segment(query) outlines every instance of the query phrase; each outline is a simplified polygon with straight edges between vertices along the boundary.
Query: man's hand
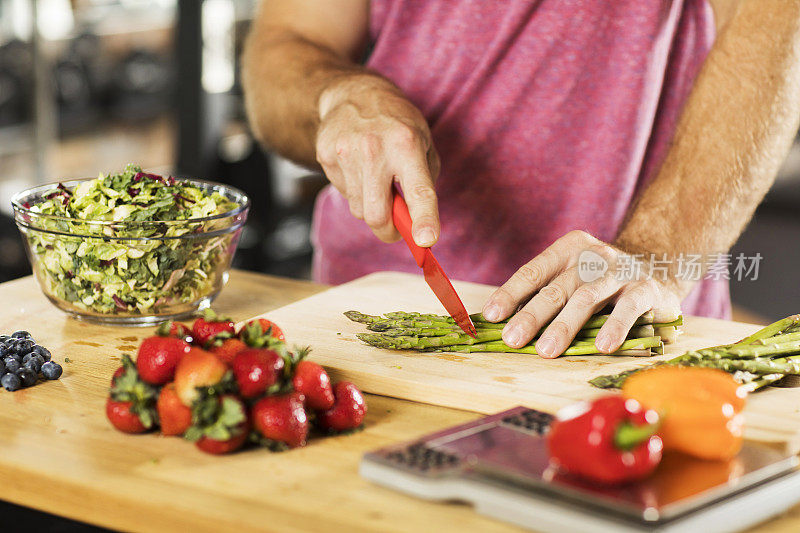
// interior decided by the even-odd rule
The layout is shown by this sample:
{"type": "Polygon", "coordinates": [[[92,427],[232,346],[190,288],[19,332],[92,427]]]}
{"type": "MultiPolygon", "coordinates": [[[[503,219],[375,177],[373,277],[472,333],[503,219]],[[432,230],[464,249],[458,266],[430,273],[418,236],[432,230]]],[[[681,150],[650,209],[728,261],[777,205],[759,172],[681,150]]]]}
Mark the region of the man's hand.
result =
{"type": "MultiPolygon", "coordinates": [[[[500,321],[515,313],[503,330],[503,341],[514,348],[525,346],[545,326],[544,331],[534,345],[542,357],[553,358],[562,354],[591,315],[610,303],[614,303],[614,309],[598,334],[594,345],[602,352],[611,353],[618,349],[638,317],[651,309],[680,309],[677,284],[666,280],[656,280],[647,275],[645,265],[641,265],[641,276],[617,276],[617,267],[623,260],[635,265],[636,259],[582,231],[573,231],[558,240],[521,268],[489,298],[482,313],[489,320],[500,321]],[[578,273],[579,255],[585,251],[591,251],[602,257],[610,265],[603,277],[587,283],[581,280],[578,273]]],[[[625,270],[636,273],[639,268],[625,270]]]]}
{"type": "Polygon", "coordinates": [[[351,213],[356,217],[365,221],[379,239],[388,242],[396,241],[400,237],[392,222],[392,184],[395,180],[401,185],[413,222],[412,231],[416,244],[427,247],[436,243],[440,230],[436,195],[433,185],[439,171],[439,158],[433,146],[429,128],[420,111],[408,101],[396,87],[387,81],[371,75],[353,75],[335,81],[322,92],[319,101],[319,114],[320,124],[316,141],[316,158],[330,181],[348,200],[351,213]]]}

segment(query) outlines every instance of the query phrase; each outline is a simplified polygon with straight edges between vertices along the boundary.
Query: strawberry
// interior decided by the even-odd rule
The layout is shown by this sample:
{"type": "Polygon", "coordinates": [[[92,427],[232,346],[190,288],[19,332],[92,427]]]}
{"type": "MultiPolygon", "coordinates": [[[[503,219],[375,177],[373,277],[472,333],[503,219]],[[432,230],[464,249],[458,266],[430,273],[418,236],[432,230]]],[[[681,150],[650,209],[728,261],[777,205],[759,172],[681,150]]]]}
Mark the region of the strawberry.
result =
{"type": "Polygon", "coordinates": [[[336,432],[350,430],[358,428],[363,422],[367,409],[365,401],[361,392],[356,386],[349,382],[339,382],[334,387],[334,404],[331,409],[317,413],[317,422],[320,427],[327,430],[336,432]]]}
{"type": "Polygon", "coordinates": [[[235,357],[232,364],[233,374],[238,385],[241,396],[245,398],[254,398],[266,393],[268,389],[280,387],[280,382],[285,366],[285,360],[276,350],[261,348],[251,348],[238,353],[235,357]]]}
{"type": "Polygon", "coordinates": [[[224,362],[229,365],[232,363],[236,355],[249,348],[246,344],[237,338],[228,338],[226,339],[218,339],[213,342],[209,350],[224,362]]]}
{"type": "Polygon", "coordinates": [[[169,320],[160,324],[156,331],[156,334],[163,337],[173,337],[181,339],[189,343],[193,342],[192,332],[190,327],[182,323],[169,320]]]}
{"type": "Polygon", "coordinates": [[[127,433],[143,433],[149,429],[142,422],[141,417],[132,411],[133,402],[129,402],[114,401],[110,396],[106,403],[106,413],[107,417],[113,426],[120,431],[127,433]]]}
{"type": "Polygon", "coordinates": [[[193,347],[179,362],[175,372],[175,390],[182,403],[186,406],[190,406],[200,395],[196,387],[204,387],[216,385],[222,381],[228,369],[226,364],[213,354],[199,348],[193,347]]]}
{"type": "Polygon", "coordinates": [[[220,397],[212,396],[205,398],[195,406],[193,413],[195,421],[186,432],[185,439],[195,442],[197,447],[203,451],[213,454],[223,454],[232,452],[241,447],[247,439],[250,428],[250,424],[245,407],[239,399],[232,395],[224,395],[220,397]]]}
{"type": "Polygon", "coordinates": [[[119,377],[123,374],[125,370],[125,366],[120,366],[114,373],[112,376],[111,383],[112,387],[114,385],[118,377],[119,377]]]}
{"type": "Polygon", "coordinates": [[[254,427],[260,435],[272,442],[279,443],[291,448],[304,446],[308,433],[308,418],[303,405],[302,396],[296,392],[281,395],[264,397],[255,404],[252,409],[252,418],[254,427]]]}
{"type": "Polygon", "coordinates": [[[270,336],[280,341],[285,341],[285,337],[283,331],[276,324],[269,320],[264,318],[259,318],[247,322],[239,331],[240,338],[244,334],[257,336],[264,335],[270,336]]]}
{"type": "Polygon", "coordinates": [[[169,383],[162,388],[157,400],[156,406],[163,435],[181,435],[190,427],[192,420],[192,414],[191,409],[182,403],[178,397],[173,383],[169,383]]]}
{"type": "Polygon", "coordinates": [[[176,367],[185,354],[189,352],[191,346],[183,340],[179,338],[154,336],[144,339],[139,348],[136,364],[141,378],[154,385],[161,385],[171,381],[174,377],[176,367]]]}
{"type": "Polygon", "coordinates": [[[296,364],[292,382],[295,390],[300,393],[305,397],[305,406],[310,409],[317,410],[327,410],[334,406],[334,395],[329,376],[326,372],[319,364],[307,360],[303,360],[296,364]]]}
{"type": "Polygon", "coordinates": [[[107,416],[114,426],[122,431],[131,432],[141,432],[156,425],[157,417],[155,406],[158,390],[153,386],[140,378],[135,364],[126,353],[122,358],[122,366],[115,371],[106,408],[107,416]]]}
{"type": "Polygon", "coordinates": [[[216,338],[229,338],[235,336],[235,330],[234,323],[228,318],[219,316],[210,309],[206,309],[201,317],[196,319],[192,326],[192,331],[195,343],[201,346],[206,346],[216,338]]]}

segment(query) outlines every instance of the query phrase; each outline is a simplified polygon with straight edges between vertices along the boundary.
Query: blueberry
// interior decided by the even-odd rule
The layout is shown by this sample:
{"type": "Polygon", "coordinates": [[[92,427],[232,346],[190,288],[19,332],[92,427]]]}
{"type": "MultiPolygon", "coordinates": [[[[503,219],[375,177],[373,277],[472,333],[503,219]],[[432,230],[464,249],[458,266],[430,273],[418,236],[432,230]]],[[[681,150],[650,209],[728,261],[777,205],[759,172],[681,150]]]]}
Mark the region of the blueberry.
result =
{"type": "Polygon", "coordinates": [[[4,360],[5,367],[7,372],[12,373],[16,373],[21,367],[20,362],[14,358],[8,357],[4,360]]]}
{"type": "Polygon", "coordinates": [[[6,372],[6,367],[4,361],[0,359],[0,376],[4,375],[6,372]]]}
{"type": "Polygon", "coordinates": [[[0,344],[0,358],[2,358],[6,357],[9,353],[9,348],[4,344],[0,344]]]}
{"type": "Polygon", "coordinates": [[[19,389],[21,385],[21,381],[19,377],[14,373],[7,373],[0,378],[0,383],[6,390],[11,391],[15,391],[19,389]]]}
{"type": "Polygon", "coordinates": [[[44,364],[44,360],[37,354],[27,354],[23,360],[22,365],[34,371],[37,375],[41,369],[42,365],[44,364]]]}
{"type": "Polygon", "coordinates": [[[23,355],[22,362],[23,366],[25,364],[29,361],[34,360],[34,359],[39,361],[40,366],[45,362],[41,355],[35,352],[29,352],[29,353],[24,356],[23,355]]]}
{"type": "Polygon", "coordinates": [[[0,343],[5,343],[8,339],[12,338],[8,335],[2,334],[4,335],[0,335],[0,343]]]}
{"type": "Polygon", "coordinates": [[[29,353],[32,349],[35,344],[34,340],[28,339],[19,339],[16,343],[15,353],[22,355],[29,353]]]}
{"type": "Polygon", "coordinates": [[[44,363],[41,368],[41,371],[44,377],[49,380],[54,380],[59,378],[62,374],[62,367],[57,363],[53,361],[49,361],[44,363]]]}
{"type": "Polygon", "coordinates": [[[35,345],[32,350],[32,353],[35,353],[42,357],[45,362],[51,360],[51,352],[46,348],[40,345],[35,345]]]}
{"type": "Polygon", "coordinates": [[[14,338],[26,339],[30,339],[32,338],[29,332],[22,330],[20,330],[13,333],[12,333],[11,337],[14,338]]]}
{"type": "Polygon", "coordinates": [[[37,373],[32,370],[28,368],[22,368],[17,372],[17,376],[18,376],[21,382],[24,387],[28,387],[34,385],[37,380],[37,373]]]}

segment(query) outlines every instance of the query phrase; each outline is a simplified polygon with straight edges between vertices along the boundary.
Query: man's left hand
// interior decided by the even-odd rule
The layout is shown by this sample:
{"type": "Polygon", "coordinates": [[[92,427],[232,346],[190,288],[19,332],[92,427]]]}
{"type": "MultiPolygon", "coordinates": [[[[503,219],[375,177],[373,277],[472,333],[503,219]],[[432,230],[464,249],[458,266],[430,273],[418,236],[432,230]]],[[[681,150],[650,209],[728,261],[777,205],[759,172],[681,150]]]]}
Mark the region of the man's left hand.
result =
{"type": "Polygon", "coordinates": [[[518,348],[528,344],[544,326],[544,330],[535,343],[537,351],[542,357],[553,358],[563,353],[589,318],[609,303],[615,306],[596,338],[595,345],[600,352],[611,353],[617,350],[638,318],[651,309],[679,309],[678,285],[666,275],[660,280],[654,280],[640,260],[582,231],[573,231],[559,239],[521,268],[501,287],[495,291],[484,306],[483,313],[488,320],[499,321],[513,315],[503,330],[503,341],[511,347],[518,348]],[[596,279],[583,281],[579,272],[579,257],[586,252],[593,252],[606,261],[608,267],[604,274],[596,279]],[[618,267],[624,262],[631,266],[625,271],[634,275],[618,276],[618,267]]]}

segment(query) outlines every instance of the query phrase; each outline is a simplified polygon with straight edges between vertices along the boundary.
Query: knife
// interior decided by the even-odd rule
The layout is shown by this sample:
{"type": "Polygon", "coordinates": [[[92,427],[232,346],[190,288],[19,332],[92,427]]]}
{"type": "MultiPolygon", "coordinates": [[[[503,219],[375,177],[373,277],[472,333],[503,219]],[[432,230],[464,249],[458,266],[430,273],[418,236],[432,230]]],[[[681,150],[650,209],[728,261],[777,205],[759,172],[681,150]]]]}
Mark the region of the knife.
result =
{"type": "Polygon", "coordinates": [[[416,262],[423,270],[425,280],[436,296],[456,323],[470,336],[475,337],[477,332],[473,323],[465,307],[444,271],[434,256],[430,248],[421,247],[416,244],[412,236],[412,222],[407,204],[395,184],[392,213],[394,224],[408,246],[416,262]]]}

